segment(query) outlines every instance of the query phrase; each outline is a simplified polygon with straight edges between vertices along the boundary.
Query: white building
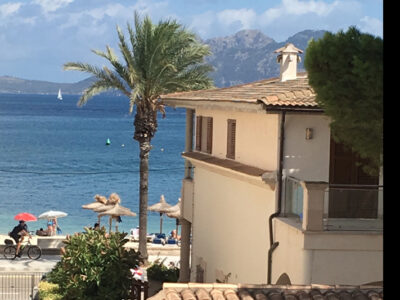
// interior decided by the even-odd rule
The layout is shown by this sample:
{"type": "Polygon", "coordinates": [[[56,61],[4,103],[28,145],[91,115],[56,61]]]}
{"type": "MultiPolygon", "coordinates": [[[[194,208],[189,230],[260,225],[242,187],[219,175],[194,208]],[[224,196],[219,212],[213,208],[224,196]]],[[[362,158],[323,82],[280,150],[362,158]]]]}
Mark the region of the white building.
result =
{"type": "Polygon", "coordinates": [[[358,157],[333,141],[330,134],[329,119],[315,101],[315,93],[308,83],[307,74],[298,74],[296,69],[299,50],[291,44],[276,50],[281,68],[281,77],[225,88],[169,94],[161,97],[166,105],[177,107],[186,107],[187,111],[186,149],[183,155],[187,168],[183,181],[182,204],[182,220],[181,281],[245,283],[340,284],[363,284],[383,280],[382,184],[382,178],[367,176],[357,164],[358,157]],[[190,237],[192,245],[190,254],[189,241],[190,237]]]}

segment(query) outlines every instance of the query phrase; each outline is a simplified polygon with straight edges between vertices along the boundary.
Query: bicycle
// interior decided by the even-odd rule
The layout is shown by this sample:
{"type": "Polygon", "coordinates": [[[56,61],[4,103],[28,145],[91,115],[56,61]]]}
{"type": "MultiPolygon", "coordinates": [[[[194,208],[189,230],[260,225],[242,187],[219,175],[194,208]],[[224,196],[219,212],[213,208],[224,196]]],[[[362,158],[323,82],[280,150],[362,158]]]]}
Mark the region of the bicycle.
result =
{"type": "MultiPolygon", "coordinates": [[[[30,237],[27,242],[23,242],[23,244],[21,244],[19,257],[22,255],[24,250],[27,249],[27,254],[30,259],[36,260],[40,258],[42,254],[42,251],[40,247],[36,245],[32,245],[30,241],[30,237]]],[[[7,259],[13,260],[17,257],[16,253],[17,245],[15,245],[13,240],[9,239],[6,239],[4,244],[9,245],[4,248],[4,257],[7,259]]]]}

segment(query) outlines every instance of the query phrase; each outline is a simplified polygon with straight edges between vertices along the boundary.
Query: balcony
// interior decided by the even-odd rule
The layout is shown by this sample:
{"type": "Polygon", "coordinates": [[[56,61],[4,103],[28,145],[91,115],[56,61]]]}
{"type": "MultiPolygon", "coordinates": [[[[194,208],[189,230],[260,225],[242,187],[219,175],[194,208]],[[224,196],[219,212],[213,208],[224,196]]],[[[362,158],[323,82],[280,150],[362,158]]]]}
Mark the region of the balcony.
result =
{"type": "Polygon", "coordinates": [[[285,217],[293,219],[301,226],[303,230],[312,231],[382,231],[383,227],[383,186],[377,185],[330,185],[324,182],[310,182],[302,181],[293,177],[287,177],[284,184],[284,198],[283,209],[285,217]]]}

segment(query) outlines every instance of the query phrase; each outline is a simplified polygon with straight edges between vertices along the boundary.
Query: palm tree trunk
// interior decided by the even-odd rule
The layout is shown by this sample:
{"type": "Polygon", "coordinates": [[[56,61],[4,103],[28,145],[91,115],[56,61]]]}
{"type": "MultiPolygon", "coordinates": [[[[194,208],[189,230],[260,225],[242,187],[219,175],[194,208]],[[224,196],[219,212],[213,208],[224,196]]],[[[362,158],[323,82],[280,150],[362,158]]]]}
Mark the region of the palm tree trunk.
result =
{"type": "Polygon", "coordinates": [[[133,138],[139,142],[140,152],[140,161],[139,206],[139,252],[140,252],[145,264],[147,264],[148,255],[147,250],[147,220],[148,198],[148,188],[149,166],[149,153],[151,149],[151,140],[157,129],[157,112],[153,109],[150,101],[141,101],[136,106],[137,111],[135,117],[134,123],[135,131],[133,138]]]}
{"type": "Polygon", "coordinates": [[[149,153],[151,148],[149,140],[140,142],[140,180],[139,195],[140,199],[139,206],[139,251],[146,265],[147,263],[148,256],[147,249],[147,219],[148,197],[148,188],[149,166],[149,153]]]}

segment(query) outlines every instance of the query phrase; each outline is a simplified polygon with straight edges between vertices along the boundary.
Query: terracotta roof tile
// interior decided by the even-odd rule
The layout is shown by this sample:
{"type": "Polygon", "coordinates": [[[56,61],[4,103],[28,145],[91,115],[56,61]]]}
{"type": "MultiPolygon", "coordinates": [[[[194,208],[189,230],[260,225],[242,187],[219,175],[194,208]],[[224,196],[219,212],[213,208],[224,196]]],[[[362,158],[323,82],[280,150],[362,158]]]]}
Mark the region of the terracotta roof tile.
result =
{"type": "Polygon", "coordinates": [[[315,92],[308,83],[308,78],[305,76],[292,80],[281,82],[278,77],[230,87],[205,90],[173,93],[161,96],[167,105],[169,100],[182,101],[209,101],[232,102],[236,102],[257,103],[261,102],[268,106],[275,106],[318,107],[318,105],[315,100],[315,92]]]}
{"type": "Polygon", "coordinates": [[[255,285],[211,284],[188,284],[164,283],[163,290],[151,298],[162,300],[255,300],[334,300],[383,300],[383,286],[346,286],[324,285],[255,285]]]}

